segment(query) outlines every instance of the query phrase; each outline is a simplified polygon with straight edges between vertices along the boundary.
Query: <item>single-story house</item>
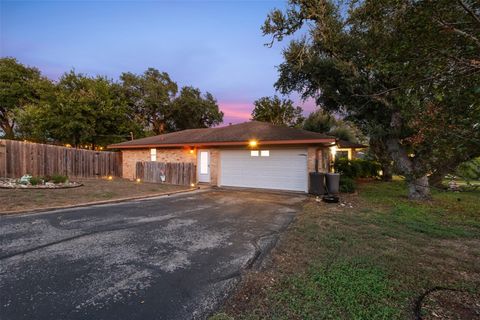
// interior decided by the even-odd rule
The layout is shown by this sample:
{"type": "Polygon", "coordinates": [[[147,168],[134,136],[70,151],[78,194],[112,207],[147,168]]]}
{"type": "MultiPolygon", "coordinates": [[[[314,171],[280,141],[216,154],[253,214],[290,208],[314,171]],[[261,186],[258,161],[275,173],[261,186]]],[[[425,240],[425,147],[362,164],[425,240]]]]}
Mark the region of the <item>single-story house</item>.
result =
{"type": "Polygon", "coordinates": [[[181,162],[190,162],[197,165],[197,182],[220,186],[246,187],[301,191],[306,192],[308,188],[308,173],[316,171],[323,172],[328,172],[331,153],[329,149],[337,143],[335,137],[300,129],[274,125],[269,123],[252,121],[239,124],[213,128],[192,129],[139,139],[111,145],[108,148],[120,149],[122,153],[122,169],[124,178],[135,179],[135,171],[136,163],[140,161],[181,162]]]}
{"type": "Polygon", "coordinates": [[[359,151],[364,149],[368,147],[368,146],[361,144],[344,140],[338,140],[337,143],[336,147],[333,152],[336,159],[345,158],[349,160],[356,159],[359,151]]]}

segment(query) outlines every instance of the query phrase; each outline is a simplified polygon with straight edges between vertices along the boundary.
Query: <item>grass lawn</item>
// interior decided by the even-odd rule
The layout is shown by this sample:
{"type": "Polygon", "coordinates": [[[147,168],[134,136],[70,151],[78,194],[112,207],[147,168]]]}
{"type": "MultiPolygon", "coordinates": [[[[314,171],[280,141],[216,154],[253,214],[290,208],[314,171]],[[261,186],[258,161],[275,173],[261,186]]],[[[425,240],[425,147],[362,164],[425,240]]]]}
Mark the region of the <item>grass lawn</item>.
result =
{"type": "Polygon", "coordinates": [[[319,203],[312,199],[308,200],[302,212],[284,235],[279,244],[273,252],[265,270],[246,272],[237,291],[226,303],[223,311],[211,318],[216,319],[463,319],[480,319],[480,191],[459,193],[447,192],[434,192],[432,201],[427,203],[409,202],[405,196],[406,190],[402,181],[389,183],[373,182],[360,184],[358,195],[346,195],[341,198],[344,205],[319,203]]]}
{"type": "Polygon", "coordinates": [[[72,179],[85,184],[79,188],[59,189],[0,189],[0,214],[13,211],[35,209],[50,207],[73,205],[97,201],[111,200],[130,197],[153,195],[159,193],[176,191],[190,188],[183,186],[143,183],[137,183],[118,178],[111,181],[103,179],[72,179]]]}

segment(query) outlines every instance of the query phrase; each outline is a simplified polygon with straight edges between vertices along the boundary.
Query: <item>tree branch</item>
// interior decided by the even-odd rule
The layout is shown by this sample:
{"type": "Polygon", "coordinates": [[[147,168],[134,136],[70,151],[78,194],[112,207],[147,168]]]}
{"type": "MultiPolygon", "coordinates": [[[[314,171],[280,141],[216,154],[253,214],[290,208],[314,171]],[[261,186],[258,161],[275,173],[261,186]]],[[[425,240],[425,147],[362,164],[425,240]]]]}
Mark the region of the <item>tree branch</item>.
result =
{"type": "Polygon", "coordinates": [[[477,15],[472,8],[471,8],[465,3],[461,0],[457,0],[457,1],[464,9],[466,11],[471,15],[474,19],[475,20],[480,24],[480,16],[477,15]]]}

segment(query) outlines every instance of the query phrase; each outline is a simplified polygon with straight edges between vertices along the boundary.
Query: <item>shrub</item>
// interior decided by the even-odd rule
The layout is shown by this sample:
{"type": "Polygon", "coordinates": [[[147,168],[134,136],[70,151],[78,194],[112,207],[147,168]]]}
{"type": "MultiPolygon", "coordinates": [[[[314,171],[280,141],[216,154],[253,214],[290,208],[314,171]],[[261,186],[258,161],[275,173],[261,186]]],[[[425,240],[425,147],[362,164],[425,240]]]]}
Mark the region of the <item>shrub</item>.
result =
{"type": "Polygon", "coordinates": [[[463,163],[459,165],[456,171],[457,175],[464,179],[475,180],[480,180],[480,157],[479,157],[463,163]]]}
{"type": "Polygon", "coordinates": [[[377,162],[369,160],[357,159],[352,160],[344,159],[339,159],[334,162],[334,167],[335,171],[342,174],[342,176],[348,177],[353,179],[358,178],[377,177],[379,174],[380,166],[377,162]]]}
{"type": "Polygon", "coordinates": [[[34,186],[39,184],[43,184],[43,180],[42,177],[31,177],[29,183],[30,181],[30,184],[34,186]]]}
{"type": "Polygon", "coordinates": [[[339,191],[342,193],[351,193],[355,192],[356,187],[355,182],[352,178],[344,176],[340,176],[339,191]]]}
{"type": "Polygon", "coordinates": [[[68,181],[68,177],[64,175],[55,174],[50,177],[50,181],[56,184],[63,183],[67,182],[68,181]]]}

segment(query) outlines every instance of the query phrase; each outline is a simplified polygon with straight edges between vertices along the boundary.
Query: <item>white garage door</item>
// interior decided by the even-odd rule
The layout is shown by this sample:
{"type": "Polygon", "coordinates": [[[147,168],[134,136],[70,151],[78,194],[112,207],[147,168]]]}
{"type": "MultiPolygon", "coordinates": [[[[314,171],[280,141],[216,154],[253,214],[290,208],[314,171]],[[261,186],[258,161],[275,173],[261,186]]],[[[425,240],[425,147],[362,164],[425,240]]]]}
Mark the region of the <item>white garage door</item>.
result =
{"type": "Polygon", "coordinates": [[[227,150],[221,151],[221,171],[220,184],[224,186],[247,187],[302,191],[306,192],[308,179],[307,166],[307,153],[306,149],[262,149],[260,150],[227,150]]]}

